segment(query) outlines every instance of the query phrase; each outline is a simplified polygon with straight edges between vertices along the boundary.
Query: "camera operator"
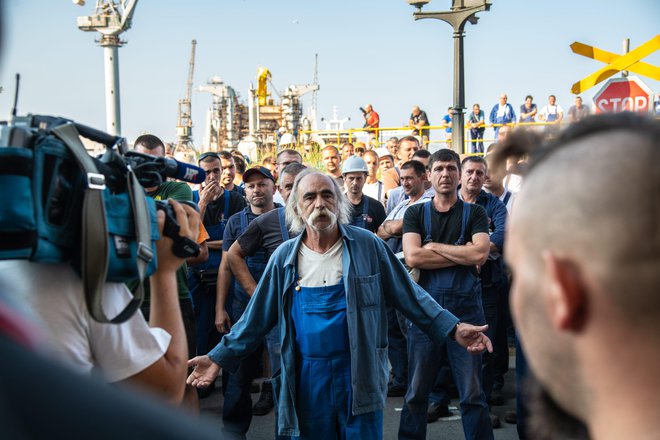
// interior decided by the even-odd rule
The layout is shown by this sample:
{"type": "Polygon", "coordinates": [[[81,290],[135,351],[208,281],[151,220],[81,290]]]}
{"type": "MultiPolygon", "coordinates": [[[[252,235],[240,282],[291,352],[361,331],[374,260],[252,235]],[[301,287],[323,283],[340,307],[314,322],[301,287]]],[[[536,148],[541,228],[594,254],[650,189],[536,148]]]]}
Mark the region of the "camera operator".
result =
{"type": "MultiPolygon", "coordinates": [[[[187,266],[185,262],[176,271],[177,288],[180,307],[180,313],[182,317],[186,335],[188,353],[192,354],[196,353],[196,325],[192,299],[187,282],[187,266]]],[[[193,201],[192,190],[185,182],[166,181],[156,187],[145,188],[146,194],[156,200],[163,200],[172,199],[180,201],[193,201]]],[[[165,157],[165,147],[163,142],[156,136],[149,134],[138,136],[134,143],[134,148],[136,152],[152,155],[156,157],[165,157]]],[[[184,397],[183,404],[194,412],[198,412],[199,402],[196,390],[188,385],[184,397]]],[[[151,304],[149,290],[145,288],[145,300],[141,307],[146,320],[150,319],[151,304]]],[[[208,238],[208,234],[202,239],[203,232],[198,229],[199,235],[195,235],[198,243],[204,241],[208,238]]],[[[135,292],[136,284],[128,286],[135,292]]]]}
{"type": "MultiPolygon", "coordinates": [[[[0,260],[0,282],[5,290],[13,293],[30,304],[45,326],[46,333],[52,336],[49,348],[54,356],[84,374],[100,373],[107,382],[134,384],[157,393],[173,403],[179,403],[183,397],[187,354],[186,339],[177,296],[175,272],[184,261],[172,253],[172,240],[164,236],[157,242],[158,268],[149,281],[151,288],[151,313],[149,324],[138,312],[123,324],[106,324],[95,321],[88,312],[82,282],[69,263],[54,264],[34,263],[27,260],[0,260]]],[[[126,286],[120,283],[105,283],[103,295],[103,309],[108,316],[116,316],[132,298],[126,286]]],[[[199,215],[193,208],[171,201],[182,237],[196,238],[199,225],[199,215]]],[[[163,211],[158,211],[158,228],[162,231],[165,217],[163,211]]]]}

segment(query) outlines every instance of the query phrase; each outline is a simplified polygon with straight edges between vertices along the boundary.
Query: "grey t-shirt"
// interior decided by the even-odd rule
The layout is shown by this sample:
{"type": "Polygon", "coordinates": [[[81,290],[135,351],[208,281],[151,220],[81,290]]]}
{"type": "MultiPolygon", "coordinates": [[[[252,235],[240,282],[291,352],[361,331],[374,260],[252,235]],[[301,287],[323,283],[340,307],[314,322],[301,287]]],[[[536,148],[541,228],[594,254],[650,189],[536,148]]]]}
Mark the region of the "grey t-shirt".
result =
{"type": "Polygon", "coordinates": [[[287,239],[295,237],[296,235],[287,230],[288,237],[283,237],[280,219],[280,211],[285,209],[282,207],[270,211],[254,219],[248,226],[244,233],[239,236],[237,240],[246,256],[252,256],[261,249],[265,250],[267,259],[269,259],[276,249],[287,239]]]}

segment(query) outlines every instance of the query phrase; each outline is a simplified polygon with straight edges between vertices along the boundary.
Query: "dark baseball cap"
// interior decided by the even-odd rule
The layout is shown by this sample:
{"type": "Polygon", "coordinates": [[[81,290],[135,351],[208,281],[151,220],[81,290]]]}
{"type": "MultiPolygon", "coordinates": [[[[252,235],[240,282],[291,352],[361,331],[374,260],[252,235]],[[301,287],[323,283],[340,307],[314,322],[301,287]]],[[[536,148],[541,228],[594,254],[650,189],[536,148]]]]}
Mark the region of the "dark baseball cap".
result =
{"type": "Polygon", "coordinates": [[[262,176],[272,180],[274,182],[276,181],[275,180],[269,169],[262,166],[258,166],[260,167],[254,167],[247,170],[245,172],[243,175],[243,183],[246,183],[252,175],[257,174],[257,173],[262,175],[262,176]]]}

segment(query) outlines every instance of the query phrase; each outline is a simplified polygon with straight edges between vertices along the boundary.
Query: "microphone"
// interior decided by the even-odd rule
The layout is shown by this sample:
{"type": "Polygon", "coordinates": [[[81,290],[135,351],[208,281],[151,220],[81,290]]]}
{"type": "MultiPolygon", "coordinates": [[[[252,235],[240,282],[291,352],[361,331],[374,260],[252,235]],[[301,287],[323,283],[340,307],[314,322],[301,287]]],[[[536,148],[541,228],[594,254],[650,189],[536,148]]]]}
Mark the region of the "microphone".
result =
{"type": "Polygon", "coordinates": [[[204,182],[206,177],[206,173],[202,168],[166,157],[160,157],[156,159],[158,162],[162,162],[166,176],[192,183],[199,184],[204,182]]]}

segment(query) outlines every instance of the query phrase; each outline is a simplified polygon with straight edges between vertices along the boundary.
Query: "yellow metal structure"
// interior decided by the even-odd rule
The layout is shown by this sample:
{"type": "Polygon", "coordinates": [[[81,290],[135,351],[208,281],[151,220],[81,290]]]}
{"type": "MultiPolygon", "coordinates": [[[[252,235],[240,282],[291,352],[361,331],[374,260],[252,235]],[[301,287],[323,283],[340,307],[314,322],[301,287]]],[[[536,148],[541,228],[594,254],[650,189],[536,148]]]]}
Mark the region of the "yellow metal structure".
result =
{"type": "Polygon", "coordinates": [[[571,88],[571,92],[575,94],[579,94],[614,75],[620,71],[627,70],[649,77],[656,80],[660,80],[660,68],[640,61],[642,59],[660,49],[660,33],[653,38],[635,49],[624,55],[619,55],[577,42],[573,43],[570,47],[574,53],[606,63],[607,65],[594,73],[575,83],[571,88]]]}
{"type": "Polygon", "coordinates": [[[271,73],[267,68],[263,67],[259,67],[257,73],[258,86],[257,91],[258,100],[259,106],[265,106],[267,103],[268,92],[267,91],[267,83],[271,77],[271,73]]]}

